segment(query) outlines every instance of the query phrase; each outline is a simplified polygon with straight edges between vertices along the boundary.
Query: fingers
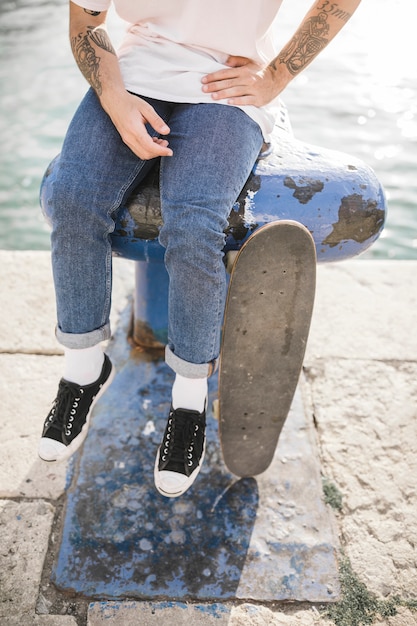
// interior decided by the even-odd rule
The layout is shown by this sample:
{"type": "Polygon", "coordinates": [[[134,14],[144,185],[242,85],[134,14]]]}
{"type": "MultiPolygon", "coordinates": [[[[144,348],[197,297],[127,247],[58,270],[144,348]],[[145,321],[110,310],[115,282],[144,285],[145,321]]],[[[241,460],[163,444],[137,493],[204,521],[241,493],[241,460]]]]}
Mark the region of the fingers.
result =
{"type": "Polygon", "coordinates": [[[251,72],[243,71],[236,71],[235,69],[219,70],[202,78],[202,89],[204,93],[211,94],[213,100],[229,99],[245,97],[249,97],[253,95],[253,88],[256,81],[255,75],[251,72]]]}
{"type": "Polygon", "coordinates": [[[221,99],[232,96],[233,94],[229,92],[238,85],[237,84],[242,82],[241,77],[239,80],[239,74],[236,73],[234,69],[225,69],[209,74],[202,78],[202,88],[203,92],[212,94],[213,99],[221,99]]]}
{"type": "Polygon", "coordinates": [[[129,138],[124,138],[125,142],[138,157],[145,160],[149,160],[158,157],[169,157],[173,155],[173,152],[169,145],[168,141],[159,137],[151,137],[146,130],[145,126],[143,126],[137,130],[135,134],[129,138]]]}
{"type": "Polygon", "coordinates": [[[167,136],[171,131],[167,124],[150,104],[141,98],[124,90],[109,92],[106,98],[102,97],[102,106],[110,117],[125,144],[140,158],[146,160],[166,156],[172,156],[173,152],[166,138],[162,138],[158,135],[167,136]],[[157,138],[152,136],[158,134],[157,138]]]}
{"type": "Polygon", "coordinates": [[[256,80],[257,74],[263,69],[259,65],[244,57],[229,57],[226,63],[231,67],[219,70],[215,72],[208,74],[202,78],[203,91],[207,93],[212,93],[233,88],[238,86],[243,87],[251,87],[256,80]]]}
{"type": "MultiPolygon", "coordinates": [[[[263,69],[257,64],[249,60],[245,65],[240,64],[230,68],[217,71],[207,75],[202,78],[202,89],[204,93],[210,94],[212,99],[216,101],[226,100],[228,104],[241,106],[246,105],[262,106],[271,101],[279,93],[274,83],[272,73],[267,69],[263,69]]],[[[244,57],[229,57],[232,63],[241,63],[244,57]]]]}
{"type": "Polygon", "coordinates": [[[168,141],[157,136],[155,137],[150,136],[145,125],[145,121],[143,119],[138,125],[137,121],[134,125],[128,127],[120,128],[119,131],[124,142],[132,151],[137,156],[144,160],[149,160],[157,157],[172,156],[173,152],[171,148],[169,148],[168,141]]]}
{"type": "Polygon", "coordinates": [[[237,85],[221,89],[211,92],[211,98],[214,100],[226,100],[230,104],[235,104],[237,98],[247,97],[244,103],[239,100],[239,104],[248,104],[255,103],[254,95],[248,87],[244,85],[237,85]],[[249,99],[251,100],[249,103],[249,99]]]}
{"type": "Polygon", "coordinates": [[[202,78],[203,87],[203,91],[213,91],[219,88],[220,83],[221,85],[225,81],[230,81],[236,78],[238,75],[234,68],[229,69],[225,69],[221,70],[208,74],[202,78]]]}
{"type": "Polygon", "coordinates": [[[140,115],[140,124],[134,123],[133,131],[123,137],[124,142],[129,146],[134,153],[142,159],[147,160],[158,157],[168,156],[172,156],[173,152],[169,145],[168,140],[150,136],[145,124],[149,124],[159,135],[168,135],[170,131],[169,127],[150,104],[141,99],[135,98],[134,102],[140,115]]]}
{"type": "Polygon", "coordinates": [[[163,146],[165,147],[169,145],[167,140],[159,138],[160,137],[152,137],[153,142],[159,144],[157,145],[163,146]]]}

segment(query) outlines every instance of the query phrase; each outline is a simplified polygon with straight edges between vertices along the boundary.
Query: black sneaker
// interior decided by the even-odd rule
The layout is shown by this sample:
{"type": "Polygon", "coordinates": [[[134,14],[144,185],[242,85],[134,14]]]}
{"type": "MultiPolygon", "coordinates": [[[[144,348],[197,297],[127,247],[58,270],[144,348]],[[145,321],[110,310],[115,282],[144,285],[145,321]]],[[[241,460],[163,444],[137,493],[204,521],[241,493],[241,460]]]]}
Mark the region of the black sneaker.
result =
{"type": "Polygon", "coordinates": [[[177,497],[183,494],[192,484],[197,476],[203,461],[205,449],[205,436],[206,412],[199,413],[195,411],[180,409],[175,410],[171,408],[162,443],[157,454],[154,472],[155,486],[160,493],[167,497],[177,497]]]}
{"type": "Polygon", "coordinates": [[[99,379],[94,383],[84,386],[61,379],[56,398],[44,424],[42,435],[39,443],[38,452],[41,459],[49,462],[66,460],[79,448],[87,435],[89,420],[94,404],[109,386],[114,376],[114,369],[109,358],[105,354],[103,366],[99,379]]]}

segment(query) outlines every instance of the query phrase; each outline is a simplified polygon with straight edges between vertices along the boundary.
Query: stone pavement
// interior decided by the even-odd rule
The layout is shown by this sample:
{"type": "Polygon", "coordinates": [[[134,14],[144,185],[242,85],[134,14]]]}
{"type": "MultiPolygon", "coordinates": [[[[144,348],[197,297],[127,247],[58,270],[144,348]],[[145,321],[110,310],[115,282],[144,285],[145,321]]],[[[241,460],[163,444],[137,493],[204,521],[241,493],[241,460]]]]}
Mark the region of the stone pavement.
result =
{"type": "MultiPolygon", "coordinates": [[[[1,374],[0,509],[0,624],[52,625],[128,626],[136,624],[223,626],[307,626],[376,624],[390,626],[411,626],[417,624],[417,521],[417,335],[414,324],[417,301],[417,262],[355,260],[319,267],[316,305],[301,385],[304,409],[313,427],[322,476],[329,517],[335,516],[340,543],[341,598],[333,606],[332,618],[326,619],[319,603],[283,603],[245,600],[199,602],[119,599],[107,602],[104,596],[89,604],[80,594],[58,591],[49,580],[59,549],[67,496],[66,488],[73,466],[50,466],[37,459],[36,449],[40,426],[55,393],[63,358],[53,335],[54,303],[48,253],[0,251],[1,272],[0,367],[1,374]]],[[[133,283],[133,263],[115,258],[115,287],[112,318],[115,326],[121,312],[126,309],[133,283]]]]}

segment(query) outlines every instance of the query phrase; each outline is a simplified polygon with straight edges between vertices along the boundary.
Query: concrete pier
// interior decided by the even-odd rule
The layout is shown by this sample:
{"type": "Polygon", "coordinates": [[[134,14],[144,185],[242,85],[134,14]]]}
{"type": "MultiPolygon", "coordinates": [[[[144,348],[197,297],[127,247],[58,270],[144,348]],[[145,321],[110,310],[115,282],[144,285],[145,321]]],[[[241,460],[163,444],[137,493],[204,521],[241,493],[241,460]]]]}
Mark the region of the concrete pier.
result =
{"type": "MultiPolygon", "coordinates": [[[[414,328],[417,305],[417,262],[354,260],[319,266],[316,304],[308,347],[298,392],[271,470],[255,480],[237,481],[223,468],[216,441],[216,417],[210,412],[210,445],[206,468],[186,497],[169,503],[152,491],[152,460],[164,418],[164,395],[170,383],[168,370],[129,348],[126,337],[134,280],[133,263],[116,258],[112,318],[114,335],[108,347],[117,363],[121,400],[109,390],[98,407],[84,448],[65,466],[48,465],[37,459],[37,442],[43,421],[53,400],[62,368],[62,353],[54,337],[55,312],[49,253],[1,251],[0,394],[0,623],[7,625],[164,625],[303,626],[342,624],[355,626],[367,614],[369,623],[390,626],[417,625],[417,460],[417,335],[414,328]],[[178,559],[191,547],[198,566],[187,570],[186,562],[173,578],[173,554],[178,559]],[[156,379],[159,387],[158,420],[144,410],[156,379]],[[217,523],[217,545],[205,539],[206,520],[208,536],[217,523]],[[172,523],[167,532],[162,518],[168,507],[172,523]],[[348,615],[356,594],[360,607],[348,615]],[[135,432],[123,439],[120,433],[132,430],[136,418],[135,432]],[[322,611],[326,605],[334,609],[330,615],[322,611]],[[143,581],[137,574],[148,569],[143,581]]],[[[211,400],[215,400],[215,381],[211,382],[211,400]]]]}

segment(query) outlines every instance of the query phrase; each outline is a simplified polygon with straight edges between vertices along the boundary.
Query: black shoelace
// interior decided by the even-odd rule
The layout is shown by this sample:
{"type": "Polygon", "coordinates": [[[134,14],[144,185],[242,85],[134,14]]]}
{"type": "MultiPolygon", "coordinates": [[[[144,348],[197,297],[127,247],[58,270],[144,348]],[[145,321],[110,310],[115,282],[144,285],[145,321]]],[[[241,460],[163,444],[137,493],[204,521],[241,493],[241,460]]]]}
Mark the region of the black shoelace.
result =
{"type": "Polygon", "coordinates": [[[194,465],[194,449],[195,437],[198,431],[202,426],[199,419],[190,415],[178,411],[171,413],[169,418],[165,436],[161,450],[161,462],[169,461],[163,469],[184,473],[185,467],[190,468],[194,465]]]}
{"type": "Polygon", "coordinates": [[[48,430],[53,429],[59,437],[60,440],[63,429],[66,437],[71,437],[72,426],[80,399],[81,394],[81,390],[67,381],[61,380],[59,384],[58,393],[51,410],[46,420],[44,428],[48,430]]]}

